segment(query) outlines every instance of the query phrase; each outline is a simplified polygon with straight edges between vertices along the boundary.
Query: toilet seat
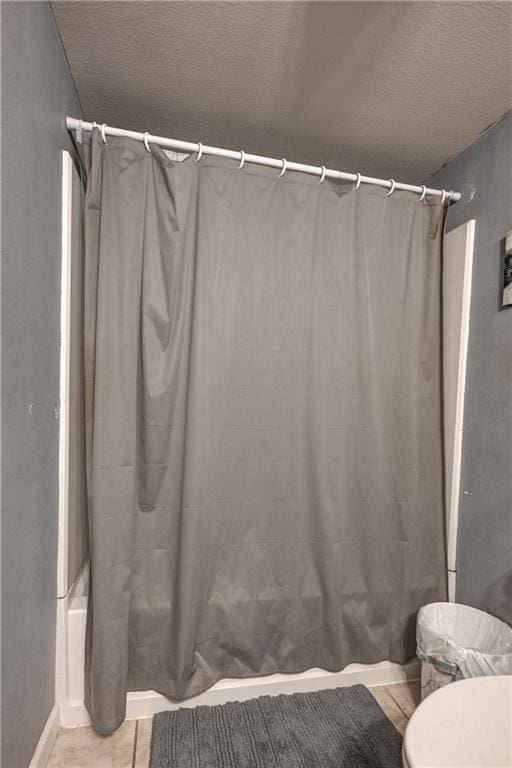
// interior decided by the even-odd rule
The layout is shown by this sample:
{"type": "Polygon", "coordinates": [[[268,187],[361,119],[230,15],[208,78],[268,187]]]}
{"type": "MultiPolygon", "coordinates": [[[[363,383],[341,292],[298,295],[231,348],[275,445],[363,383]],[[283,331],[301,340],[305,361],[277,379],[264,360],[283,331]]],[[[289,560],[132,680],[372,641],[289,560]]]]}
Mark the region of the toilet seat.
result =
{"type": "Polygon", "coordinates": [[[448,685],[436,691],[424,700],[413,714],[406,728],[403,745],[403,760],[405,768],[512,768],[512,676],[490,676],[462,680],[448,685]]]}

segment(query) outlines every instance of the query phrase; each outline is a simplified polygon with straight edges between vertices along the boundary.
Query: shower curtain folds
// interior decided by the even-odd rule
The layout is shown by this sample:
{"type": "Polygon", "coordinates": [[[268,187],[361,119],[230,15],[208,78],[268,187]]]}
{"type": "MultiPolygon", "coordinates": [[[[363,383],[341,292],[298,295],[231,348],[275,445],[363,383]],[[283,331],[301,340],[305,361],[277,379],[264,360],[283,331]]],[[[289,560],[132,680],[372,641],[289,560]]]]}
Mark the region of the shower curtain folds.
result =
{"type": "Polygon", "coordinates": [[[108,734],[124,721],[126,691],[152,689],[176,701],[196,695],[223,677],[247,677],[319,667],[336,672],[351,662],[405,661],[415,654],[415,613],[422,604],[446,598],[445,572],[440,359],[441,255],[443,205],[432,198],[419,205],[414,193],[363,188],[354,194],[340,186],[289,172],[281,179],[274,170],[213,158],[175,162],[162,149],[119,136],[103,144],[98,130],[93,131],[85,212],[86,246],[85,344],[88,483],[92,578],[86,652],[86,699],[96,730],[108,734]]]}

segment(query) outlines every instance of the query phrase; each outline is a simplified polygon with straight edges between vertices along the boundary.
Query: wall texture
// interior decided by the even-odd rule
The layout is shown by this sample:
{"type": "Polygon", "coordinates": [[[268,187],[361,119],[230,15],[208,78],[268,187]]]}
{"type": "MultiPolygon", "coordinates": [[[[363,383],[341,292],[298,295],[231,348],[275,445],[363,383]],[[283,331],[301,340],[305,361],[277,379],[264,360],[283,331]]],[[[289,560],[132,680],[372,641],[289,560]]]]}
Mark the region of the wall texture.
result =
{"type": "Polygon", "coordinates": [[[45,2],[7,2],[2,4],[2,182],[2,314],[3,336],[2,361],[2,481],[2,765],[6,768],[23,768],[28,765],[54,701],[57,528],[58,506],[58,421],[54,412],[59,398],[59,375],[61,216],[61,150],[70,146],[63,120],[67,113],[77,114],[81,112],[49,4],[45,2]]]}
{"type": "Polygon", "coordinates": [[[512,308],[499,310],[505,235],[512,227],[512,114],[509,114],[478,141],[449,163],[430,180],[432,186],[461,190],[464,199],[449,209],[448,230],[474,217],[476,226],[465,407],[458,545],[457,600],[486,610],[512,625],[512,308]]]}

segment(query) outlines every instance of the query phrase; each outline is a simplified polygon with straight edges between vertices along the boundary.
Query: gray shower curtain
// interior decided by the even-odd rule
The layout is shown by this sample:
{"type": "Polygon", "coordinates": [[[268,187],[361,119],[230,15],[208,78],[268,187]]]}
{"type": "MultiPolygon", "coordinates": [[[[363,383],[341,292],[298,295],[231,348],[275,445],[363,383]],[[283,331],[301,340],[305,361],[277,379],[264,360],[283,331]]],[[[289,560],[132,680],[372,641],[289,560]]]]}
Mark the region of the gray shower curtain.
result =
{"type": "Polygon", "coordinates": [[[86,698],[96,729],[104,733],[114,729],[124,720],[126,690],[153,689],[176,701],[198,694],[223,677],[247,677],[319,667],[335,671],[352,662],[405,661],[415,653],[415,613],[423,603],[445,599],[441,387],[440,290],[443,211],[439,202],[418,203],[417,195],[365,187],[356,192],[306,176],[254,166],[238,169],[236,162],[208,158],[175,162],[159,148],[124,138],[110,138],[107,146],[94,130],[86,202],[86,390],[89,504],[92,564],[86,661],[86,698]]]}

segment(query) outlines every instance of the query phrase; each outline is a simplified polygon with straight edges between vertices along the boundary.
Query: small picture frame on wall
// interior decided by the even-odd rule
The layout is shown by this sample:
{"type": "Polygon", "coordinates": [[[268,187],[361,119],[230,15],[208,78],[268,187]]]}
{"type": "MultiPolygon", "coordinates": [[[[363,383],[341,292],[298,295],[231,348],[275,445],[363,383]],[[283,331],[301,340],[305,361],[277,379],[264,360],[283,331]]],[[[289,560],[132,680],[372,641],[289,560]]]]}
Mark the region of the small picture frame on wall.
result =
{"type": "Polygon", "coordinates": [[[512,230],[507,233],[505,240],[505,251],[503,265],[503,280],[502,303],[502,308],[508,308],[512,307],[512,230]]]}

